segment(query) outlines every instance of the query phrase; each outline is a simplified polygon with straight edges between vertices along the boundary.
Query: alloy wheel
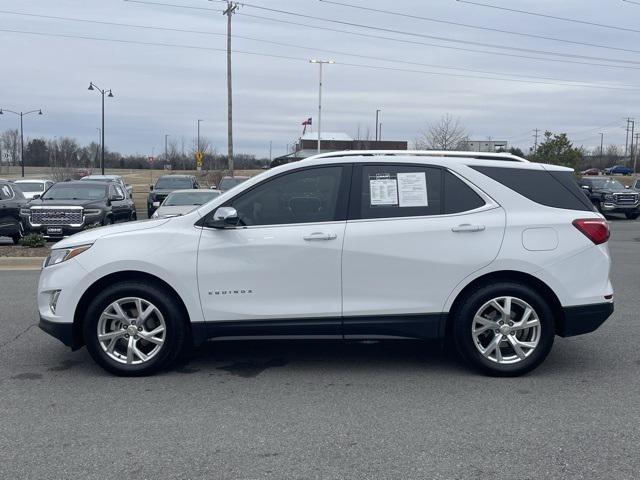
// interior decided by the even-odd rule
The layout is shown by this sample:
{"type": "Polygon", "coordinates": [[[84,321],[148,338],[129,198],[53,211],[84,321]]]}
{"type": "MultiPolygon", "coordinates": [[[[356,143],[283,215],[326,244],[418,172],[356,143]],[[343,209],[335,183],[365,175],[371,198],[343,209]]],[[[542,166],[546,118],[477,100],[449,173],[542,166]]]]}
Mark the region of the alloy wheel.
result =
{"type": "Polygon", "coordinates": [[[129,297],[115,300],[105,308],[100,316],[97,326],[97,335],[99,344],[108,357],[117,362],[130,365],[138,365],[148,362],[159,353],[166,340],[166,325],[163,315],[157,307],[147,300],[136,297],[129,297]]]}
{"type": "Polygon", "coordinates": [[[515,364],[527,358],[534,352],[540,341],[541,335],[541,323],[536,311],[524,300],[509,296],[503,296],[494,298],[482,305],[476,313],[472,322],[471,331],[474,345],[482,356],[493,362],[500,364],[515,364]]]}

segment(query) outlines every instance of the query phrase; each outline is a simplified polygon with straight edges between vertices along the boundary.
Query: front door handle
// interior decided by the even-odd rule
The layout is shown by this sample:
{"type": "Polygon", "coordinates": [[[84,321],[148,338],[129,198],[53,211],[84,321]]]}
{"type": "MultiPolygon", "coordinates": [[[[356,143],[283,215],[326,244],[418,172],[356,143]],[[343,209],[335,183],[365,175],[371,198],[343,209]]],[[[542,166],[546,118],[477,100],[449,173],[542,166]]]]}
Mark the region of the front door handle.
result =
{"type": "Polygon", "coordinates": [[[450,229],[454,232],[477,232],[484,231],[486,226],[482,225],[462,224],[450,229]]]}
{"type": "Polygon", "coordinates": [[[304,236],[303,238],[305,241],[328,240],[333,240],[337,238],[337,234],[333,233],[315,232],[304,236]]]}

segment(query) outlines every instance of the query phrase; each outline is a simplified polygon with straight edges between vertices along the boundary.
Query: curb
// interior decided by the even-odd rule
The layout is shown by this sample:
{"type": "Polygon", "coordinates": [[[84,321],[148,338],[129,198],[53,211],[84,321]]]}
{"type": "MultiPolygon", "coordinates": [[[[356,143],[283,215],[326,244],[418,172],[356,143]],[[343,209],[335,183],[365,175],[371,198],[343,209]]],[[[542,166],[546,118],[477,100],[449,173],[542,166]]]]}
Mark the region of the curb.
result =
{"type": "Polygon", "coordinates": [[[0,257],[0,270],[41,270],[43,261],[45,257],[0,257]]]}

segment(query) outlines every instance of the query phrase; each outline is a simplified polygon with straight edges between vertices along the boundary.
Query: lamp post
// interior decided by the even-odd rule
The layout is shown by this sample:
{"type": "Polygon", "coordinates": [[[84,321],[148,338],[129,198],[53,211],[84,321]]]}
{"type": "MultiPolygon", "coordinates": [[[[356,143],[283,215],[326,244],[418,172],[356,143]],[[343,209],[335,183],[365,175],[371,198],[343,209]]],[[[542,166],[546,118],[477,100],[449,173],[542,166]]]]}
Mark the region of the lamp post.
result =
{"type": "Polygon", "coordinates": [[[322,76],[323,64],[333,64],[336,62],[333,60],[324,60],[312,59],[308,62],[320,65],[319,66],[319,94],[318,117],[318,131],[317,152],[320,153],[321,149],[321,126],[322,104],[322,76]]]}
{"type": "Polygon", "coordinates": [[[381,111],[380,109],[376,109],[376,113],[375,130],[375,140],[378,141],[379,139],[378,130],[379,132],[379,114],[381,111]]]}
{"type": "Polygon", "coordinates": [[[24,165],[24,145],[23,124],[23,117],[30,114],[34,113],[38,113],[38,115],[43,115],[41,109],[28,111],[29,112],[17,112],[0,108],[0,115],[2,115],[6,112],[14,114],[20,116],[20,124],[21,146],[21,175],[24,179],[25,174],[24,165]]]}
{"type": "Polygon", "coordinates": [[[167,145],[168,137],[171,135],[167,134],[166,134],[164,135],[165,139],[165,162],[168,162],[168,150],[167,145]]]}
{"type": "Polygon", "coordinates": [[[105,145],[104,139],[105,135],[104,125],[105,121],[104,108],[104,101],[105,93],[109,92],[108,93],[108,97],[113,98],[114,96],[111,90],[101,89],[96,85],[92,81],[87,89],[91,91],[96,90],[101,94],[102,98],[102,112],[101,147],[101,174],[104,175],[105,173],[104,161],[105,145]]]}

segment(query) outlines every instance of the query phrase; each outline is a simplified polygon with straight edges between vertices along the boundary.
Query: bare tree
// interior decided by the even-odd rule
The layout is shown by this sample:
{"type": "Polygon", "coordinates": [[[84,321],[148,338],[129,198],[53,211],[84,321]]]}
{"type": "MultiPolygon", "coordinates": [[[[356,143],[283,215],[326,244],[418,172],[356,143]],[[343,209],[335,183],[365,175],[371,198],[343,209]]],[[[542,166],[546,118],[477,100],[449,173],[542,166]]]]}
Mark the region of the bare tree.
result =
{"type": "Polygon", "coordinates": [[[464,148],[464,144],[468,139],[468,134],[465,129],[461,124],[459,118],[454,118],[449,114],[445,114],[439,121],[428,126],[427,130],[421,132],[415,142],[416,149],[439,150],[459,150],[464,148]]]}
{"type": "Polygon", "coordinates": [[[51,175],[55,181],[62,181],[73,178],[74,169],[78,166],[80,149],[76,141],[69,138],[62,138],[61,140],[48,141],[49,158],[49,162],[51,170],[51,175]]]}
{"type": "Polygon", "coordinates": [[[15,129],[11,129],[4,132],[1,137],[0,140],[3,145],[3,150],[7,152],[8,158],[8,163],[13,166],[18,165],[20,160],[20,137],[19,130],[15,129]]]}

